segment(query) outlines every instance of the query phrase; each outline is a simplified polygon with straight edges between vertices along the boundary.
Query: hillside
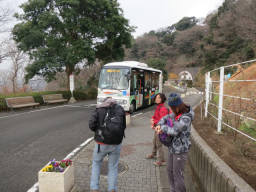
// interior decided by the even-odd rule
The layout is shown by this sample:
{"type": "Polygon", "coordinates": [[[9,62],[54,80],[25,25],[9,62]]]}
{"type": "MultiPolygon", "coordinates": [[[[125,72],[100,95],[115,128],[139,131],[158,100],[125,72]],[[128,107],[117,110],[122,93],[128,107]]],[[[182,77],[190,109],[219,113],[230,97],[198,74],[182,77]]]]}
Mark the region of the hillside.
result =
{"type": "Polygon", "coordinates": [[[207,71],[220,66],[247,60],[255,57],[256,45],[255,33],[256,23],[256,1],[250,0],[225,0],[222,6],[215,12],[207,16],[203,22],[193,17],[185,17],[175,24],[157,31],[151,31],[134,40],[132,48],[126,51],[126,59],[137,60],[146,62],[149,58],[158,58],[166,60],[166,68],[169,72],[176,68],[193,67],[201,67],[207,71]]]}

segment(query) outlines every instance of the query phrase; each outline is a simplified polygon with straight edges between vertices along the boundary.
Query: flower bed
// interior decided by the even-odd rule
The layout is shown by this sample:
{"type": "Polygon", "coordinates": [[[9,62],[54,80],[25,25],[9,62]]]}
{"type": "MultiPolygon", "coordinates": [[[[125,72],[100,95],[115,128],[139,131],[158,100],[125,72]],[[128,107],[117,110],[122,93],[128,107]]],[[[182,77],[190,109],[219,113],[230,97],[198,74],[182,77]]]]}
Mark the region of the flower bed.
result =
{"type": "Polygon", "coordinates": [[[56,161],[55,159],[53,160],[47,165],[42,169],[42,172],[64,172],[64,171],[67,167],[72,165],[72,161],[69,159],[60,161],[56,161]]]}
{"type": "Polygon", "coordinates": [[[57,161],[54,160],[50,162],[40,170],[38,174],[39,186],[39,192],[50,192],[48,191],[55,192],[69,192],[72,188],[74,184],[74,168],[72,164],[71,160],[67,160],[57,161]]]}

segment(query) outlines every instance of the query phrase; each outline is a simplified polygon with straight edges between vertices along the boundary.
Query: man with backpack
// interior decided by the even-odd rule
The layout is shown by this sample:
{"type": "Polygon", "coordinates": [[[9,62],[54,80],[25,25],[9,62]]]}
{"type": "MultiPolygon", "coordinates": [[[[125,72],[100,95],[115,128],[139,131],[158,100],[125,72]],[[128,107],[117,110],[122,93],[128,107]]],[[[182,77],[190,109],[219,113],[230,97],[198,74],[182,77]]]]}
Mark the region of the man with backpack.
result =
{"type": "Polygon", "coordinates": [[[112,192],[116,192],[117,190],[118,166],[121,148],[121,144],[124,136],[124,132],[126,127],[126,123],[125,112],[122,106],[118,105],[115,100],[109,97],[104,100],[102,104],[97,105],[95,110],[92,115],[89,122],[89,127],[95,134],[94,138],[96,142],[93,154],[93,158],[91,178],[90,187],[92,192],[99,192],[99,188],[100,170],[102,162],[104,157],[108,155],[108,191],[112,192]]]}

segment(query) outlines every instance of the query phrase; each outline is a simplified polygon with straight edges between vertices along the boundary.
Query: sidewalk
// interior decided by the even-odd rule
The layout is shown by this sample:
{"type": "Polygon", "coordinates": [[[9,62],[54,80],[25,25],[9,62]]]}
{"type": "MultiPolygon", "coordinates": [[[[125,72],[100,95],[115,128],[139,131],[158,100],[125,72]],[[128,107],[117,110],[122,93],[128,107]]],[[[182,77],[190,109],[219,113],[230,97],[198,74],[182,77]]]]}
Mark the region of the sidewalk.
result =
{"type": "MultiPolygon", "coordinates": [[[[127,127],[121,153],[119,169],[120,169],[118,180],[118,192],[170,192],[166,168],[166,166],[158,168],[153,165],[154,160],[146,160],[145,157],[152,152],[152,146],[153,132],[150,127],[150,120],[153,114],[153,111],[149,111],[142,114],[138,114],[135,116],[131,117],[131,124],[127,127]]],[[[89,192],[90,190],[89,184],[90,182],[92,154],[95,142],[93,141],[78,153],[80,154],[73,158],[75,169],[75,186],[72,192],[89,192]]],[[[185,177],[187,186],[195,186],[194,189],[187,191],[194,192],[199,192],[196,186],[190,167],[187,162],[186,171],[186,175],[185,177]]],[[[101,179],[100,182],[100,192],[107,192],[107,179],[105,175],[107,174],[106,162],[103,162],[101,179]]],[[[166,147],[164,147],[166,158],[168,153],[166,147]]]]}

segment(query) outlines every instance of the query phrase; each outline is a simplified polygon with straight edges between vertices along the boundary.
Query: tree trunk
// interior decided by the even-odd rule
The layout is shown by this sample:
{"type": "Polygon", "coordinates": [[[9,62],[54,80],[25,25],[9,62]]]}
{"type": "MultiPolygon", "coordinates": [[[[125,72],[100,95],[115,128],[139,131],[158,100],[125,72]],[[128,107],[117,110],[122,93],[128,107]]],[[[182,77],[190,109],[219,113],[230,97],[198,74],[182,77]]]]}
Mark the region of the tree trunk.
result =
{"type": "Polygon", "coordinates": [[[16,88],[15,85],[16,87],[15,82],[15,78],[11,78],[12,83],[12,87],[13,93],[16,93],[16,88]]]}
{"type": "Polygon", "coordinates": [[[70,91],[70,76],[69,78],[70,74],[71,73],[66,72],[67,78],[67,91],[70,91]]]}
{"type": "Polygon", "coordinates": [[[14,79],[12,83],[13,85],[13,93],[16,93],[15,84],[14,79]]]}

